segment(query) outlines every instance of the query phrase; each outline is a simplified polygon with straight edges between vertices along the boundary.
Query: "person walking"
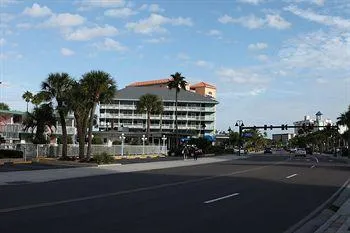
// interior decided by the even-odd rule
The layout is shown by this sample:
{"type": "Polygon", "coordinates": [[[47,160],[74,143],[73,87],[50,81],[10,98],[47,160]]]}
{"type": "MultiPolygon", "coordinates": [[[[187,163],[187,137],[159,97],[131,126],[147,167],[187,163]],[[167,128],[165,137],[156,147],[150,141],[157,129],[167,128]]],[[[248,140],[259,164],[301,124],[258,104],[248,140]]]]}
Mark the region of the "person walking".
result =
{"type": "Polygon", "coordinates": [[[184,160],[187,159],[189,151],[188,152],[188,148],[187,145],[184,145],[184,147],[182,151],[184,160]]]}

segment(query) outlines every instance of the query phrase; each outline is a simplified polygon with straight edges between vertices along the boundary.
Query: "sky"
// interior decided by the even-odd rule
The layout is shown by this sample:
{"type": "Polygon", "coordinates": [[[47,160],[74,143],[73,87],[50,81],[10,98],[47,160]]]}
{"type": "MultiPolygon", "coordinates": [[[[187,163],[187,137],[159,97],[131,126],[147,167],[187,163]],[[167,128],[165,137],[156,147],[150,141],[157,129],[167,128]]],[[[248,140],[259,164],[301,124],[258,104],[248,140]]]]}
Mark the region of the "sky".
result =
{"type": "Polygon", "coordinates": [[[305,115],[314,116],[316,112],[321,111],[325,117],[334,121],[350,105],[350,1],[346,0],[162,0],[157,1],[99,0],[0,0],[0,101],[8,104],[12,110],[26,110],[26,103],[21,97],[26,90],[36,93],[50,72],[66,72],[78,80],[83,74],[92,70],[102,70],[111,74],[120,89],[133,82],[166,78],[178,71],[191,83],[202,81],[215,85],[217,89],[217,129],[227,131],[228,127],[233,128],[237,120],[243,120],[245,125],[284,124],[292,125],[294,121],[302,120],[305,115]]]}

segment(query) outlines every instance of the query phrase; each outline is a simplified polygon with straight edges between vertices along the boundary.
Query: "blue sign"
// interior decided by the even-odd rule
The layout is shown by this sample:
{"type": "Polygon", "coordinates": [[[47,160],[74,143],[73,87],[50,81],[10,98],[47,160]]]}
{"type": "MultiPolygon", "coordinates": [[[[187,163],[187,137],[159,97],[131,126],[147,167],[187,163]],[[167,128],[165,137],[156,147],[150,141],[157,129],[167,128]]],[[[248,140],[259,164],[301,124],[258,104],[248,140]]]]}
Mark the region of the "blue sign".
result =
{"type": "Polygon", "coordinates": [[[243,137],[252,137],[254,135],[251,133],[245,133],[244,132],[243,137]]]}

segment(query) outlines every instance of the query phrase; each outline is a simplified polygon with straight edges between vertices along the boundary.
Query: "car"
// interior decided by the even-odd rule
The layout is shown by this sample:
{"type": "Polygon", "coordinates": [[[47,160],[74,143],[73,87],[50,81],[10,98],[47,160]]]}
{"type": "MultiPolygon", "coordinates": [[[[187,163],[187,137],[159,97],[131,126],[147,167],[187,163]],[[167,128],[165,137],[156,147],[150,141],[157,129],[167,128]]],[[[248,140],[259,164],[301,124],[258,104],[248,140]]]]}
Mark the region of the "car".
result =
{"type": "Polygon", "coordinates": [[[289,152],[292,153],[296,153],[297,149],[298,148],[290,148],[289,152]]]}
{"type": "Polygon", "coordinates": [[[272,154],[272,149],[270,148],[265,148],[264,153],[265,154],[272,154]]]}
{"type": "Polygon", "coordinates": [[[307,152],[306,151],[306,150],[302,148],[298,148],[295,153],[295,157],[301,156],[302,157],[306,157],[307,152]]]}

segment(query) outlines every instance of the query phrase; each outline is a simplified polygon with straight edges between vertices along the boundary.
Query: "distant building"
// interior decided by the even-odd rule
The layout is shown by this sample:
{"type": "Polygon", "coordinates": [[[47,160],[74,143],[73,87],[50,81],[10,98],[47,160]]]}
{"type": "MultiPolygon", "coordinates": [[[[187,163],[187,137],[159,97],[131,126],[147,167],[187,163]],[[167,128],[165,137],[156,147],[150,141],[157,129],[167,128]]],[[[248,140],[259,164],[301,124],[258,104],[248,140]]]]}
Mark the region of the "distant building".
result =
{"type": "Polygon", "coordinates": [[[288,141],[294,137],[295,137],[295,134],[285,133],[283,134],[272,134],[272,140],[275,142],[281,142],[281,143],[286,145],[287,143],[288,145],[288,141]]]}
{"type": "Polygon", "coordinates": [[[7,143],[12,143],[19,142],[20,140],[20,133],[22,130],[22,124],[25,113],[23,112],[18,111],[14,111],[0,110],[0,137],[7,143]]]}
{"type": "MultiPolygon", "coordinates": [[[[332,121],[329,119],[324,119],[322,118],[323,114],[319,111],[315,114],[315,118],[313,119],[309,116],[304,116],[304,118],[303,120],[294,122],[294,125],[297,126],[304,126],[302,125],[308,126],[312,125],[313,127],[313,131],[311,132],[315,132],[323,129],[324,127],[325,126],[329,124],[332,125],[332,121]]],[[[295,128],[295,134],[298,135],[299,133],[300,128],[295,128]]]]}

